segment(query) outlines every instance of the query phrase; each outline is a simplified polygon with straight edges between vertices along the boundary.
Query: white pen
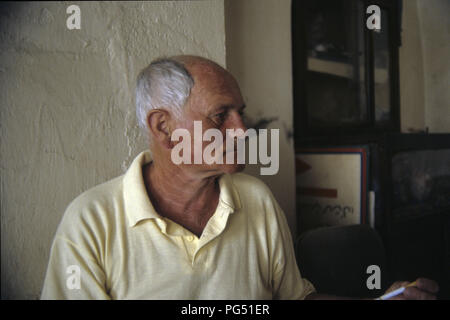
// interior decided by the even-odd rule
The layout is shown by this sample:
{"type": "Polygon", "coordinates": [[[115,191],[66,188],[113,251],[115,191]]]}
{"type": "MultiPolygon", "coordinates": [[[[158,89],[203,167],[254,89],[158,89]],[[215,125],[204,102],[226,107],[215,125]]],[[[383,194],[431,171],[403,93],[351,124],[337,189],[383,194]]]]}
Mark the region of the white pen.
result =
{"type": "Polygon", "coordinates": [[[416,282],[413,282],[404,287],[401,287],[391,292],[381,296],[381,297],[374,299],[377,300],[387,300],[400,294],[403,293],[406,288],[412,286],[416,285],[416,282]]]}

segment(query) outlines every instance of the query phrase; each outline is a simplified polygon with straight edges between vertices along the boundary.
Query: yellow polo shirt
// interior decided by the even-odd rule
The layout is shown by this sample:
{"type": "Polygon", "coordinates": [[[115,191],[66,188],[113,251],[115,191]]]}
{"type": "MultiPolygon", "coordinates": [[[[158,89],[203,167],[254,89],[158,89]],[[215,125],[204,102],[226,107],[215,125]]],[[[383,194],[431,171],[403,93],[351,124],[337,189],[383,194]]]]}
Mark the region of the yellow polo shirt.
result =
{"type": "Polygon", "coordinates": [[[142,166],[151,161],[150,152],[144,151],[136,157],[128,170],[124,175],[86,191],[74,200],[67,209],[55,235],[41,299],[302,299],[314,290],[312,284],[301,276],[297,267],[290,233],[284,214],[267,186],[259,180],[246,174],[225,174],[219,178],[220,196],[218,207],[206,226],[200,238],[181,226],[157,213],[147,195],[142,174],[142,166]]]}

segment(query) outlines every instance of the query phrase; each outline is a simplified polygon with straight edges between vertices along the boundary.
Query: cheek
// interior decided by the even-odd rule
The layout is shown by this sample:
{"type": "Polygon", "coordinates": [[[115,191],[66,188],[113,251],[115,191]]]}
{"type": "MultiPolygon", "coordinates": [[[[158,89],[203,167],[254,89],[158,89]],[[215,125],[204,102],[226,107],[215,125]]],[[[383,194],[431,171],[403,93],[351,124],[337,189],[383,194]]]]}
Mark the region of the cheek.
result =
{"type": "MultiPolygon", "coordinates": [[[[215,137],[208,141],[204,141],[203,138],[204,133],[209,129],[216,129],[220,131],[221,135],[218,137],[220,142],[218,147],[213,149],[213,153],[212,156],[215,157],[223,156],[223,162],[225,162],[226,142],[226,130],[227,128],[224,123],[223,125],[218,125],[209,119],[201,119],[201,126],[193,120],[184,120],[176,124],[178,129],[184,129],[188,131],[190,140],[190,153],[191,163],[193,164],[200,159],[203,163],[203,155],[205,148],[212,144],[216,144],[218,143],[215,137]]],[[[199,122],[200,120],[194,120],[199,122]]]]}

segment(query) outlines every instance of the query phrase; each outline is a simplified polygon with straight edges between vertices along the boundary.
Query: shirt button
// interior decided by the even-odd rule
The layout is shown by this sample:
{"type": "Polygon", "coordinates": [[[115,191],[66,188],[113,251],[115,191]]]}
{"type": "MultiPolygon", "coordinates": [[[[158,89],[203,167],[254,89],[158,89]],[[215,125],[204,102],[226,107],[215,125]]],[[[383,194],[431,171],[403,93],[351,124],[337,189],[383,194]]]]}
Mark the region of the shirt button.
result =
{"type": "Polygon", "coordinates": [[[194,237],[192,236],[188,236],[187,239],[190,243],[191,242],[194,240],[194,237]]]}

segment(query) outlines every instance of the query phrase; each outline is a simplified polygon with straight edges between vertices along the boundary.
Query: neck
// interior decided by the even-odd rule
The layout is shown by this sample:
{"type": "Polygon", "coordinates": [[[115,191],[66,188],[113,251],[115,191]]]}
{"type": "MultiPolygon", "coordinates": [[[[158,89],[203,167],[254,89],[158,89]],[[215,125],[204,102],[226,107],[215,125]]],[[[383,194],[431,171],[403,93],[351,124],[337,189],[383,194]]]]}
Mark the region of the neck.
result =
{"type": "Polygon", "coordinates": [[[207,222],[214,212],[218,202],[220,190],[218,184],[218,176],[211,176],[207,177],[194,175],[173,164],[169,161],[161,161],[155,158],[154,161],[143,168],[143,174],[147,192],[155,208],[159,214],[168,218],[180,224],[198,235],[200,234],[207,222]]]}

